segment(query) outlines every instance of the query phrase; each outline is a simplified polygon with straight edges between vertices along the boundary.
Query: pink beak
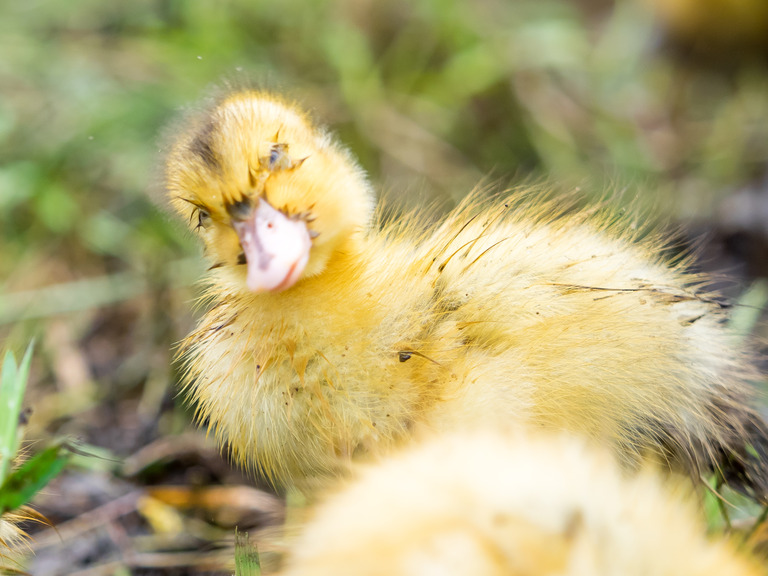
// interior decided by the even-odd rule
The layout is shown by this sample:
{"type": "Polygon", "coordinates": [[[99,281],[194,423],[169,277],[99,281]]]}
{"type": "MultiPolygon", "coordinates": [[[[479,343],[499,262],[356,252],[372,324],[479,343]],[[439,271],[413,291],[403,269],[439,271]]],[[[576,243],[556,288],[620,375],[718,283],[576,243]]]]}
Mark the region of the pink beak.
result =
{"type": "Polygon", "coordinates": [[[254,292],[280,291],[291,287],[300,277],[308,261],[311,244],[311,239],[304,221],[290,218],[274,208],[267,202],[261,198],[246,220],[234,220],[232,225],[238,235],[247,263],[247,287],[254,292]]]}

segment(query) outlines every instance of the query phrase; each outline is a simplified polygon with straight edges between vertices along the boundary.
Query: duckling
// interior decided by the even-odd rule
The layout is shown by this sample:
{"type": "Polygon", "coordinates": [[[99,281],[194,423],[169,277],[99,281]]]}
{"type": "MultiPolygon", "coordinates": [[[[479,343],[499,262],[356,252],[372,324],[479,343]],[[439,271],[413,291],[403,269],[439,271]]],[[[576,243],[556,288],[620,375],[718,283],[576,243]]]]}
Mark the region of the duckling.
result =
{"type": "Polygon", "coordinates": [[[17,573],[21,567],[21,563],[23,556],[20,549],[29,542],[29,536],[20,528],[19,524],[23,521],[31,518],[23,509],[16,513],[6,512],[0,515],[0,574],[9,573],[17,573]]]}
{"type": "Polygon", "coordinates": [[[318,506],[289,553],[283,576],[460,574],[493,575],[600,575],[619,574],[653,576],[680,574],[699,575],[756,575],[764,572],[755,559],[736,553],[736,547],[727,540],[707,540],[703,523],[684,485],[672,487],[649,469],[628,479],[610,455],[570,437],[509,436],[488,431],[471,433],[447,433],[411,447],[372,466],[364,466],[355,479],[318,506]]]}
{"type": "Polygon", "coordinates": [[[765,62],[765,58],[768,54],[768,6],[763,0],[641,0],[644,5],[653,12],[660,26],[674,47],[683,49],[684,53],[699,57],[698,61],[707,66],[728,64],[728,70],[747,62],[765,62]]]}
{"type": "Polygon", "coordinates": [[[609,442],[630,465],[642,456],[677,461],[697,476],[723,452],[741,457],[756,420],[749,403],[750,361],[725,328],[726,312],[701,279],[659,256],[665,243],[659,238],[641,239],[632,220],[599,208],[571,213],[560,199],[522,191],[485,199],[477,192],[437,224],[430,214],[410,214],[385,224],[375,214],[373,189],[352,156],[295,104],[265,91],[242,91],[223,96],[206,109],[184,118],[165,159],[165,187],[170,206],[201,238],[210,266],[205,294],[208,310],[180,347],[184,363],[183,389],[197,406],[197,414],[239,462],[279,484],[341,472],[352,458],[384,452],[422,430],[446,430],[490,422],[579,432],[609,442]]]}

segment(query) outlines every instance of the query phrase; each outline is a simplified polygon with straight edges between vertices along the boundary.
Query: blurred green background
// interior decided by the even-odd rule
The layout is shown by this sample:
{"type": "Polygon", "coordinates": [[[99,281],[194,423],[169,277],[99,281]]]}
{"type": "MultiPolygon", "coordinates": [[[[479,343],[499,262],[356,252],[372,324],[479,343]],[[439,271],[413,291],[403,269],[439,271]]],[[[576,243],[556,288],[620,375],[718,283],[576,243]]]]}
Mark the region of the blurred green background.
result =
{"type": "MultiPolygon", "coordinates": [[[[0,341],[19,352],[33,335],[39,339],[27,401],[32,409],[29,438],[69,433],[124,459],[160,438],[189,429],[189,414],[176,402],[170,347],[192,326],[194,282],[202,270],[195,241],[153,205],[148,192],[155,187],[161,132],[181,107],[193,105],[214,86],[254,84],[288,92],[332,128],[361,161],[379,190],[395,202],[456,201],[484,178],[502,185],[543,180],[598,191],[620,189],[654,207],[663,219],[709,239],[701,248],[708,266],[735,277],[729,294],[736,297],[768,268],[768,72],[766,65],[768,22],[764,0],[740,2],[742,13],[717,12],[728,2],[675,0],[433,0],[223,1],[139,0],[121,3],[92,0],[4,0],[0,12],[0,341]]],[[[47,513],[59,522],[78,513],[58,510],[50,502],[47,513]]],[[[102,504],[115,495],[105,488],[102,504]]]]}
{"type": "MultiPolygon", "coordinates": [[[[2,229],[0,272],[6,293],[107,273],[138,270],[194,253],[189,243],[151,207],[146,195],[158,158],[158,134],[178,108],[197,102],[213,84],[252,82],[290,92],[333,128],[360,159],[380,189],[411,195],[460,197],[486,174],[508,183],[532,175],[567,183],[633,188],[660,201],[680,219],[713,217],[728,194],[764,185],[768,150],[768,79],[760,58],[730,46],[732,60],[710,67],[707,57],[683,61],[665,47],[664,31],[643,2],[527,0],[460,2],[454,0],[281,2],[143,0],[126,5],[82,0],[67,2],[5,2],[0,34],[0,214],[2,229]]],[[[4,305],[0,319],[16,318],[23,312],[4,305]]]]}

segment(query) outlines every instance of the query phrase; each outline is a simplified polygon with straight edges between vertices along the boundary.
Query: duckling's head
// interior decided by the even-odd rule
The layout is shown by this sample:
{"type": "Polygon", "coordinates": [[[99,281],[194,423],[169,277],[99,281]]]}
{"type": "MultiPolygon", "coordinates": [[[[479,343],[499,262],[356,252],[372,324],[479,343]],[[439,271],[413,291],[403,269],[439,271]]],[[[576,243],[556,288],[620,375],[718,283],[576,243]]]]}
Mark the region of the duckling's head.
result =
{"type": "Polygon", "coordinates": [[[251,292],[284,291],[303,278],[320,274],[336,254],[347,251],[356,236],[369,226],[374,204],[374,198],[365,176],[352,157],[327,134],[313,125],[306,114],[279,98],[264,92],[249,91],[236,93],[222,99],[205,113],[189,117],[170,150],[165,167],[165,182],[171,205],[201,237],[213,268],[230,268],[251,292]]]}

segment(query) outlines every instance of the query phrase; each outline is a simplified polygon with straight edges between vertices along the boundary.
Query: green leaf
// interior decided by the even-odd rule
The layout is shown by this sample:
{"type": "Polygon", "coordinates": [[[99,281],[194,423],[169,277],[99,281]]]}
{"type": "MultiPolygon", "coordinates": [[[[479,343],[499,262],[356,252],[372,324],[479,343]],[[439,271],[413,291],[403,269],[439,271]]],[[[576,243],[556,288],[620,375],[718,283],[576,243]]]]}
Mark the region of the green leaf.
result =
{"type": "Polygon", "coordinates": [[[58,442],[35,455],[7,477],[0,489],[0,514],[7,511],[17,509],[26,504],[53,478],[58,475],[68,460],[69,454],[63,442],[58,442]]]}

